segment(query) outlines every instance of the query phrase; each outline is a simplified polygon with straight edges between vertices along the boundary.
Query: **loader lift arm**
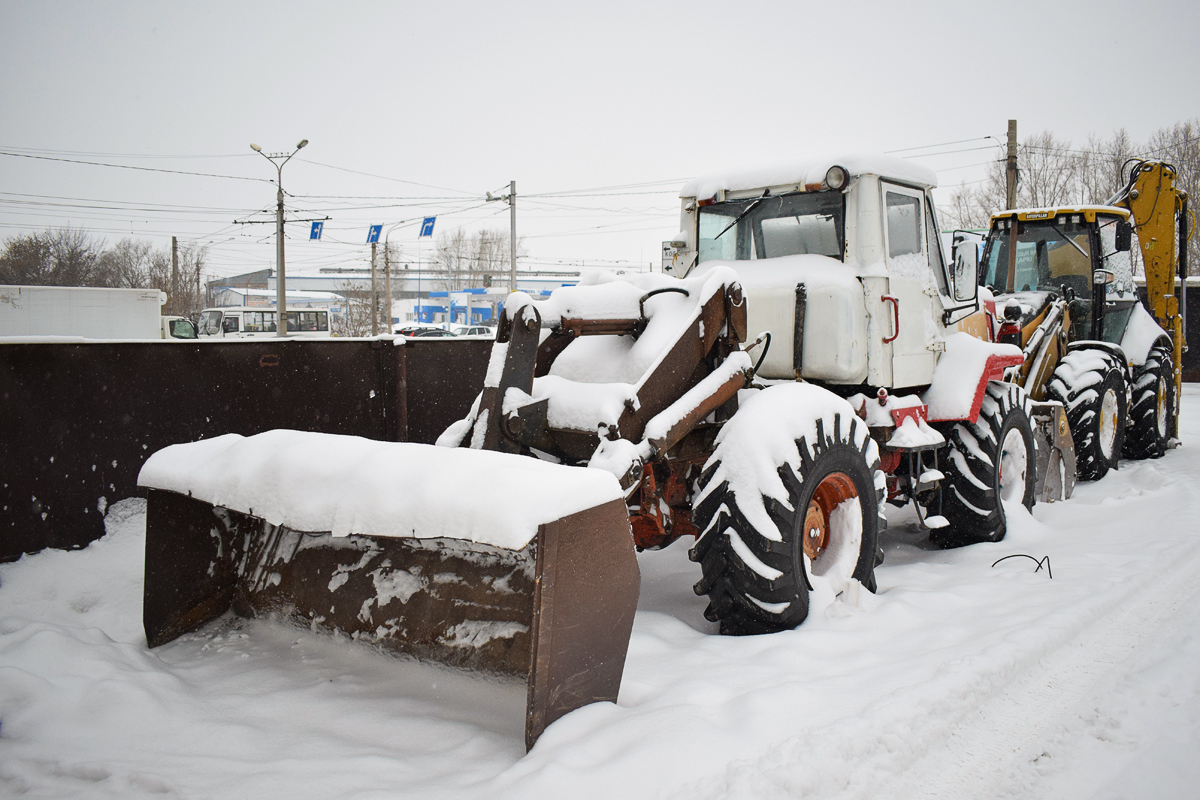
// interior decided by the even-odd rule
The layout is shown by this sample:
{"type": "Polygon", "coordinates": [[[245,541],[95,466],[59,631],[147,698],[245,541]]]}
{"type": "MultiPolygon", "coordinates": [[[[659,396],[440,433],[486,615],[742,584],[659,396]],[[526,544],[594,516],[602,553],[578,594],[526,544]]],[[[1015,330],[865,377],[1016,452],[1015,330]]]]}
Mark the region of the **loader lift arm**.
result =
{"type": "Polygon", "coordinates": [[[588,464],[599,451],[618,442],[637,455],[619,461],[618,478],[626,491],[635,541],[639,548],[663,547],[683,535],[697,536],[685,485],[707,458],[720,421],[705,426],[704,420],[717,411],[727,417],[737,392],[746,386],[753,371],[740,347],[746,336],[746,310],[741,288],[730,272],[722,281],[691,281],[690,288],[671,286],[647,291],[626,314],[614,317],[555,316],[544,320],[535,300],[521,298],[510,302],[498,329],[490,374],[499,376],[495,386],[485,386],[469,435],[462,438],[461,445],[529,454],[533,449],[567,464],[588,464]],[[630,385],[619,417],[551,425],[554,392],[534,384],[539,379],[551,375],[556,361],[571,344],[586,336],[627,336],[636,341],[649,330],[663,344],[660,354],[636,383],[630,385]],[[676,308],[692,304],[689,320],[665,337],[655,326],[653,298],[673,293],[676,308]],[[542,325],[549,323],[550,333],[540,345],[537,341],[542,325]]]}

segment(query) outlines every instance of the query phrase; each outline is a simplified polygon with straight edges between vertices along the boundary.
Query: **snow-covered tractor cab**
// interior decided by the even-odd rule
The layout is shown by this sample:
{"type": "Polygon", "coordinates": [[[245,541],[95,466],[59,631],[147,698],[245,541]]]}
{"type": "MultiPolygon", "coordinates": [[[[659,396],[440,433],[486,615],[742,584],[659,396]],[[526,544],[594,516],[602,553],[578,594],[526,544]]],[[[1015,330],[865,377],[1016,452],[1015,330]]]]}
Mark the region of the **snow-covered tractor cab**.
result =
{"type": "MultiPolygon", "coordinates": [[[[800,380],[849,404],[858,420],[866,423],[880,456],[880,477],[888,501],[901,506],[912,499],[933,540],[946,546],[1001,538],[1006,530],[1001,498],[1033,504],[1035,447],[1028,400],[1021,388],[1001,382],[1004,370],[1023,361],[1017,347],[992,343],[986,314],[978,300],[976,248],[961,248],[949,259],[942,249],[931,191],[937,183],[932,171],[902,160],[879,156],[823,160],[798,167],[697,179],[682,189],[681,232],[664,247],[664,272],[688,276],[724,266],[736,270],[746,297],[749,339],[770,333],[755,373],[761,384],[800,380]]],[[[719,560],[732,561],[753,534],[718,531],[714,539],[731,542],[719,560]]],[[[762,496],[783,499],[779,491],[763,488],[762,496]]],[[[880,520],[862,520],[872,531],[880,520]]]]}
{"type": "Polygon", "coordinates": [[[1139,301],[1134,281],[1130,212],[1110,205],[1008,210],[993,216],[984,248],[980,281],[987,306],[992,310],[997,339],[1020,346],[1026,359],[1009,377],[1024,386],[1034,400],[1062,403],[1068,423],[1080,479],[1099,479],[1121,459],[1162,456],[1175,432],[1175,408],[1171,339],[1139,301]]]}

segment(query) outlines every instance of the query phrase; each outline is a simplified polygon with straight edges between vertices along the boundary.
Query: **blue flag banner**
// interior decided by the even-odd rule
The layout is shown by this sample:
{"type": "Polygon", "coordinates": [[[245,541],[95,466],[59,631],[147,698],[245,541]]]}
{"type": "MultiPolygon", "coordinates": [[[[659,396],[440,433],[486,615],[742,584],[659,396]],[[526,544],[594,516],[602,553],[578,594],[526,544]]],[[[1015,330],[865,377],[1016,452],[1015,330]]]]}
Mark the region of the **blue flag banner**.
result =
{"type": "Polygon", "coordinates": [[[373,225],[369,227],[369,231],[367,239],[367,243],[374,243],[378,242],[381,234],[382,224],[377,225],[373,225]]]}
{"type": "Polygon", "coordinates": [[[420,231],[419,237],[432,237],[436,217],[427,217],[423,219],[420,231]]]}
{"type": "Polygon", "coordinates": [[[319,240],[321,237],[323,226],[323,221],[313,221],[310,236],[310,240],[319,240]]]}

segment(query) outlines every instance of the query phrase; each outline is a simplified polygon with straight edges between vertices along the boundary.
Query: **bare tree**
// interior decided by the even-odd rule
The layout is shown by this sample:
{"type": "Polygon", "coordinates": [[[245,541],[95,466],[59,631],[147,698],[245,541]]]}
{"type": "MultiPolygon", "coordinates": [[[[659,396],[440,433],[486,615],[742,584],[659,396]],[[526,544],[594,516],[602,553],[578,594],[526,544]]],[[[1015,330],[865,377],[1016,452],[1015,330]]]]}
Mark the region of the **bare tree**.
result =
{"type": "Polygon", "coordinates": [[[1196,208],[1200,203],[1200,129],[1200,119],[1192,119],[1176,124],[1169,128],[1162,128],[1151,135],[1145,153],[1147,157],[1160,159],[1174,165],[1177,172],[1176,185],[1189,193],[1189,218],[1187,222],[1191,234],[1187,251],[1188,275],[1200,272],[1200,235],[1196,235],[1196,208]]]}
{"type": "MultiPolygon", "coordinates": [[[[341,314],[333,319],[332,324],[333,335],[341,337],[371,336],[372,326],[372,310],[371,293],[369,289],[362,289],[348,281],[338,285],[335,291],[344,298],[341,314]]],[[[390,333],[390,326],[385,330],[390,333]]]]}
{"type": "MultiPolygon", "coordinates": [[[[470,234],[459,228],[439,236],[434,261],[446,275],[440,281],[442,290],[455,291],[467,288],[489,285],[508,272],[510,259],[508,231],[484,229],[470,234]]],[[[521,242],[518,238],[518,254],[523,256],[521,242]]]]}
{"type": "Polygon", "coordinates": [[[148,242],[125,238],[115,245],[101,253],[98,264],[100,275],[104,285],[116,288],[147,288],[151,286],[150,279],[154,254],[153,246],[148,242]]]}
{"type": "Polygon", "coordinates": [[[103,247],[103,241],[97,242],[84,231],[68,227],[50,230],[40,234],[26,234],[8,239],[0,258],[0,283],[35,285],[86,286],[104,285],[98,264],[103,247]]]}

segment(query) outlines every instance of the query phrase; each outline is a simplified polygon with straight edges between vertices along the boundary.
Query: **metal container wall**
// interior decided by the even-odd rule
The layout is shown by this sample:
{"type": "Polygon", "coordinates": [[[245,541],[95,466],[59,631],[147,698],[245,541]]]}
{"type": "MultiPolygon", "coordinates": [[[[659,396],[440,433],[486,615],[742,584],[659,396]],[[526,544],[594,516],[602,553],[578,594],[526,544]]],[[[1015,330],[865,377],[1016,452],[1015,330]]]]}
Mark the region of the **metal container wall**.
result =
{"type": "Polygon", "coordinates": [[[135,486],[139,470],[148,455],[168,445],[233,433],[248,435],[279,428],[362,436],[371,439],[432,443],[445,427],[466,414],[483,381],[492,342],[484,340],[408,340],[399,345],[387,337],[378,339],[100,342],[0,344],[0,562],[48,547],[79,548],[104,535],[103,512],[109,502],[145,494],[135,486]]]}

